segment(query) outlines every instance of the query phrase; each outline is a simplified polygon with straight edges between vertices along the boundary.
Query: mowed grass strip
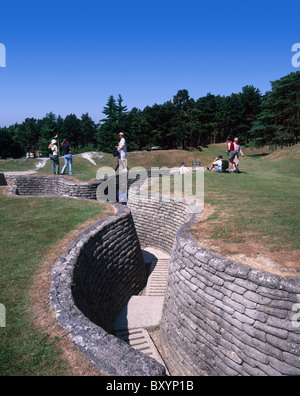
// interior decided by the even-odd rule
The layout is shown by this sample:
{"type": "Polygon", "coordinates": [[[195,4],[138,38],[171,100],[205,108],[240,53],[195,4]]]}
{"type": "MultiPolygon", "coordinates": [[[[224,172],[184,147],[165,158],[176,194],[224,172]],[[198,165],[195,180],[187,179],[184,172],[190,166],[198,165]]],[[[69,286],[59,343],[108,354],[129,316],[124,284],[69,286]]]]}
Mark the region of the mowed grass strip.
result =
{"type": "Polygon", "coordinates": [[[30,291],[35,274],[39,271],[41,264],[50,253],[54,251],[57,256],[62,255],[64,251],[56,252],[56,245],[60,242],[71,232],[90,219],[95,219],[105,216],[108,206],[96,202],[76,200],[61,198],[22,198],[10,197],[4,194],[4,190],[0,188],[0,247],[1,251],[0,264],[1,271],[0,286],[0,303],[5,305],[6,311],[6,328],[0,328],[0,376],[25,375],[64,375],[72,373],[70,367],[62,358],[62,352],[57,346],[55,341],[46,334],[41,332],[35,327],[31,310],[30,291]]]}

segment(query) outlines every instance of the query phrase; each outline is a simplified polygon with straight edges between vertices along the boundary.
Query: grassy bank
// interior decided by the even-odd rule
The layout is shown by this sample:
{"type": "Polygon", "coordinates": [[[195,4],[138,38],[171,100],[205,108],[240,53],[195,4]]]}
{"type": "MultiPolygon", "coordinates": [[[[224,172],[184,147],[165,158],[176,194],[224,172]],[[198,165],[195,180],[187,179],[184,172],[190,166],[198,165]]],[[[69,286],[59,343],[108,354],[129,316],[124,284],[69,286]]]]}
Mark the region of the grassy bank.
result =
{"type": "Polygon", "coordinates": [[[25,171],[34,170],[36,167],[41,161],[42,160],[36,159],[21,159],[5,160],[1,160],[0,158],[0,173],[6,172],[25,171]]]}

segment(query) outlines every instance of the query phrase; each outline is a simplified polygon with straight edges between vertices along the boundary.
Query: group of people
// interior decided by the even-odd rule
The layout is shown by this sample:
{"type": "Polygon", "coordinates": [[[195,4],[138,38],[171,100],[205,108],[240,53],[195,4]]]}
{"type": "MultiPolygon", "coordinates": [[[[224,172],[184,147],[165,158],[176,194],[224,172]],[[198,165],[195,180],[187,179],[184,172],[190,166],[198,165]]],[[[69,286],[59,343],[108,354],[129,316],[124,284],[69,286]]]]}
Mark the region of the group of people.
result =
{"type": "MultiPolygon", "coordinates": [[[[114,155],[118,158],[118,162],[116,166],[115,171],[121,166],[122,170],[127,168],[127,154],[126,143],[123,132],[119,133],[120,140],[119,145],[115,147],[114,151],[114,155]]],[[[54,138],[48,147],[49,156],[51,161],[52,174],[58,175],[60,166],[59,159],[60,155],[59,154],[59,146],[57,140],[54,138]]],[[[64,155],[65,163],[61,173],[59,174],[64,175],[68,166],[69,166],[69,174],[73,176],[73,172],[72,155],[71,148],[67,139],[64,139],[61,145],[64,155]]]]}
{"type": "MultiPolygon", "coordinates": [[[[58,143],[56,139],[53,139],[50,144],[48,148],[49,152],[49,155],[51,162],[52,173],[55,175],[59,175],[59,169],[60,165],[59,160],[59,150],[58,143]]],[[[64,139],[61,145],[64,155],[65,163],[61,173],[61,175],[64,175],[66,171],[68,164],[69,166],[69,175],[73,175],[72,161],[72,157],[71,148],[67,139],[64,139]]]]}
{"type": "MultiPolygon", "coordinates": [[[[235,172],[240,173],[239,166],[239,158],[241,154],[244,158],[244,154],[239,143],[239,139],[236,137],[232,142],[229,136],[226,140],[227,144],[227,148],[226,152],[229,160],[224,159],[222,155],[219,155],[213,162],[210,167],[205,168],[209,171],[215,170],[220,173],[225,171],[229,168],[229,172],[235,172]]],[[[116,172],[121,165],[121,170],[127,169],[127,153],[126,142],[123,131],[119,135],[120,140],[118,145],[114,147],[113,154],[118,160],[115,170],[116,172]]],[[[55,176],[59,174],[59,151],[57,139],[53,139],[48,147],[52,168],[52,172],[55,176]]],[[[60,175],[64,175],[68,165],[69,165],[69,174],[73,176],[72,161],[72,155],[70,146],[67,139],[64,139],[61,145],[64,155],[65,163],[60,175]]],[[[180,174],[185,174],[187,171],[185,162],[181,162],[180,174]]]]}
{"type": "Polygon", "coordinates": [[[227,148],[226,152],[228,157],[228,160],[224,159],[222,155],[220,155],[215,159],[211,165],[212,166],[205,168],[209,171],[212,171],[214,168],[217,172],[221,173],[225,171],[229,168],[230,173],[231,172],[240,173],[239,166],[239,158],[241,154],[244,158],[244,154],[239,143],[239,139],[236,137],[232,142],[229,136],[226,140],[227,144],[227,148]]]}

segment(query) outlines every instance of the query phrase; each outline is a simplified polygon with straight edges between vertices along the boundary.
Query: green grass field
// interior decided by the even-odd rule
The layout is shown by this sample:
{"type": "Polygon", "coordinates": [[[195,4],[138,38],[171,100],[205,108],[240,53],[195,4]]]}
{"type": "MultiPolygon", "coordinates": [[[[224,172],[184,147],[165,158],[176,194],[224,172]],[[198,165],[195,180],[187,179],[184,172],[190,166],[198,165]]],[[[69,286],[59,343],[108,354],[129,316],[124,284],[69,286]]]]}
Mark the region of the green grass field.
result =
{"type": "Polygon", "coordinates": [[[241,248],[249,239],[252,243],[264,246],[264,250],[279,251],[296,250],[300,249],[300,176],[299,161],[300,147],[297,146],[268,155],[253,153],[248,154],[245,159],[241,159],[241,166],[242,174],[220,174],[212,172],[205,174],[205,202],[211,204],[215,209],[213,216],[207,221],[212,223],[211,231],[209,236],[218,239],[222,239],[229,243],[241,243],[241,248]]]}
{"type": "MultiPolygon", "coordinates": [[[[0,376],[17,375],[64,375],[72,372],[61,356],[61,352],[53,339],[35,328],[31,311],[30,290],[34,276],[39,270],[43,261],[70,232],[89,219],[104,213],[107,207],[97,202],[91,202],[60,198],[18,198],[6,196],[0,188],[0,247],[1,251],[0,264],[1,269],[0,290],[0,302],[6,306],[6,328],[0,328],[0,376]]],[[[59,255],[63,254],[63,250],[54,253],[59,255]]]]}

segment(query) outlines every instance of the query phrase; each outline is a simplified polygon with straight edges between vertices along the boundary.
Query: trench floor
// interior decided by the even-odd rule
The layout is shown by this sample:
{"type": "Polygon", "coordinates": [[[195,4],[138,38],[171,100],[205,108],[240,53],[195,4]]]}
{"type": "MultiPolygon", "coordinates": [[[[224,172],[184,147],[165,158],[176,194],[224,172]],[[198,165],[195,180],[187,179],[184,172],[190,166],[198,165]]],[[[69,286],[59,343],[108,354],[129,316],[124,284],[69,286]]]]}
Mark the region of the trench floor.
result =
{"type": "Polygon", "coordinates": [[[117,337],[130,344],[133,348],[150,356],[165,366],[168,374],[168,370],[161,356],[148,331],[159,328],[161,323],[163,306],[167,288],[169,267],[170,263],[170,257],[167,253],[152,247],[147,247],[143,252],[145,262],[150,269],[147,285],[142,295],[132,297],[123,307],[116,320],[114,327],[114,333],[117,337]]]}

